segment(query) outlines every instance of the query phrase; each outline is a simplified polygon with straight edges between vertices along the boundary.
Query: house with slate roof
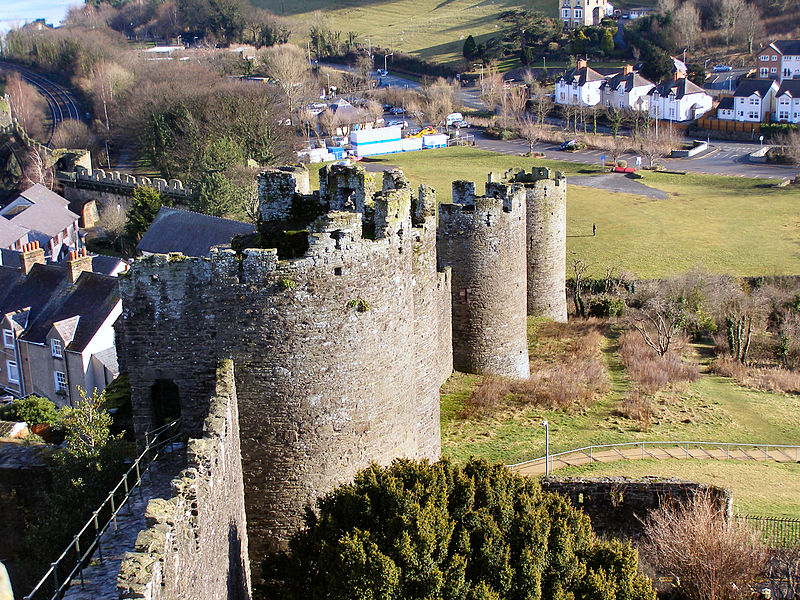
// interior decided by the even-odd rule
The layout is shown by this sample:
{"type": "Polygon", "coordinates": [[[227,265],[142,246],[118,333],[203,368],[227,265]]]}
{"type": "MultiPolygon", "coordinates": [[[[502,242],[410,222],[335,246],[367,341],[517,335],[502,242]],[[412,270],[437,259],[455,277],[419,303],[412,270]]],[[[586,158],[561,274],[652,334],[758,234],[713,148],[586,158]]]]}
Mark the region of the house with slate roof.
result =
{"type": "Polygon", "coordinates": [[[24,245],[33,242],[38,242],[45,252],[45,257],[50,260],[57,260],[61,255],[80,248],[80,241],[78,233],[78,222],[79,216],[69,210],[67,200],[40,184],[35,184],[26,190],[0,210],[0,247],[20,251],[24,245]]]}
{"type": "Polygon", "coordinates": [[[649,111],[650,116],[657,119],[680,122],[698,118],[712,108],[713,98],[680,73],[676,74],[655,86],[648,94],[650,96],[649,111]]]}
{"type": "MultiPolygon", "coordinates": [[[[776,93],[778,89],[778,83],[774,80],[764,80],[744,79],[737,87],[733,95],[734,110],[731,119],[741,122],[768,122],[774,111],[776,93]]],[[[718,108],[718,119],[720,115],[718,108]]]]}
{"type": "Polygon", "coordinates": [[[773,115],[773,120],[780,122],[786,122],[795,124],[800,123],[800,79],[796,80],[786,80],[782,82],[775,96],[775,107],[773,115]]]}
{"type": "Polygon", "coordinates": [[[575,68],[563,74],[555,83],[555,100],[556,104],[591,106],[599,104],[602,100],[601,86],[605,81],[605,77],[593,69],[589,67],[586,60],[579,60],[575,68]]]}
{"type": "Polygon", "coordinates": [[[717,119],[724,120],[733,120],[734,116],[734,98],[730,96],[725,97],[721,98],[717,107],[717,119]]]}
{"type": "Polygon", "coordinates": [[[78,386],[90,392],[103,390],[118,374],[113,325],[121,313],[121,302],[116,277],[92,272],[93,257],[82,251],[72,251],[68,261],[62,264],[45,263],[45,251],[35,241],[23,246],[18,267],[0,265],[0,388],[16,398],[34,394],[49,398],[59,407],[73,405],[80,400],[78,386]]]}
{"type": "Polygon", "coordinates": [[[236,235],[247,235],[255,232],[255,225],[170,207],[162,207],[137,246],[137,251],[143,255],[159,253],[164,254],[175,252],[194,257],[206,257],[210,255],[210,251],[213,246],[229,244],[236,235]]]}
{"type": "Polygon", "coordinates": [[[636,110],[647,111],[649,104],[649,91],[654,88],[654,84],[642,76],[630,65],[626,65],[620,72],[604,81],[601,85],[602,101],[604,106],[624,110],[636,110]]]}
{"type": "Polygon", "coordinates": [[[782,82],[788,79],[800,79],[800,40],[777,40],[757,52],[757,71],[760,79],[773,79],[782,82]]]}

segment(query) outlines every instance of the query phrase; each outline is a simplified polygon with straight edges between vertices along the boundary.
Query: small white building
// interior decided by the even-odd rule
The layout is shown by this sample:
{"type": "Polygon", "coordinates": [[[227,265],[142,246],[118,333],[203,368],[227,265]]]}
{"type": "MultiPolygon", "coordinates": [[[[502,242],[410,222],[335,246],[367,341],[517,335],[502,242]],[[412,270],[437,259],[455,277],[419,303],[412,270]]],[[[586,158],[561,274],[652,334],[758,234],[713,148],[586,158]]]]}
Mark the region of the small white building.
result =
{"type": "Polygon", "coordinates": [[[713,102],[713,98],[707,94],[698,86],[679,74],[676,75],[660,83],[649,92],[649,115],[654,118],[679,122],[695,119],[711,109],[713,102]]]}
{"type": "Polygon", "coordinates": [[[602,102],[601,86],[606,81],[602,75],[588,66],[586,60],[579,60],[576,67],[562,75],[555,83],[555,103],[565,105],[573,105],[594,106],[602,102]]]}
{"type": "Polygon", "coordinates": [[[630,66],[626,65],[621,72],[606,80],[601,84],[602,102],[604,106],[616,108],[622,110],[639,110],[644,111],[648,110],[649,102],[648,93],[655,87],[653,83],[643,77],[630,66]]]}
{"type": "Polygon", "coordinates": [[[599,25],[603,18],[612,16],[614,13],[614,7],[605,0],[560,0],[560,15],[565,29],[570,29],[587,26],[599,25]]]}
{"type": "Polygon", "coordinates": [[[734,108],[734,98],[729,96],[721,98],[719,103],[717,107],[717,119],[724,120],[733,120],[735,111],[734,108]]]}
{"type": "Polygon", "coordinates": [[[775,107],[773,115],[773,120],[780,122],[794,123],[795,124],[800,123],[800,80],[784,80],[775,96],[775,107]]]}
{"type": "Polygon", "coordinates": [[[774,109],[775,96],[779,86],[775,80],[743,80],[734,93],[734,120],[741,122],[768,122],[774,109]]]}

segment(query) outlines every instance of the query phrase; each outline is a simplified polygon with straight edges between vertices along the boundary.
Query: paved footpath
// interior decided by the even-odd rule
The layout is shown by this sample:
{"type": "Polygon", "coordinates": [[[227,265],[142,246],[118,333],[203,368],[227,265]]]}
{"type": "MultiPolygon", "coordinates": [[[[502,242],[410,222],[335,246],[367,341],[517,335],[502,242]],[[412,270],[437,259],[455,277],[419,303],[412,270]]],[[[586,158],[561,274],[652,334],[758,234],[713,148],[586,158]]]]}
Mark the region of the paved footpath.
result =
{"type": "MultiPolygon", "coordinates": [[[[655,459],[659,460],[670,459],[736,460],[745,461],[789,463],[800,462],[800,451],[796,448],[762,448],[749,447],[745,444],[733,445],[729,450],[724,443],[716,446],[684,447],[673,445],[615,448],[609,448],[594,450],[577,451],[561,456],[551,457],[551,471],[570,466],[579,466],[594,463],[606,463],[627,460],[655,459]]],[[[540,476],[545,474],[545,463],[543,459],[510,467],[514,472],[529,476],[540,476]]]]}

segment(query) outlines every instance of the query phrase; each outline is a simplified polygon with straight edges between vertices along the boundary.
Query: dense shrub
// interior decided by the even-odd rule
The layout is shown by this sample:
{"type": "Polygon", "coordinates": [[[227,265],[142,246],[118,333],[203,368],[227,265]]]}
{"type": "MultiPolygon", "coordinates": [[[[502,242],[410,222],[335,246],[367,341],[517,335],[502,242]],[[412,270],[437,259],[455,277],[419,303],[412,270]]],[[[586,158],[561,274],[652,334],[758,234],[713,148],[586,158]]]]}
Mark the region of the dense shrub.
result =
{"type": "Polygon", "coordinates": [[[743,386],[770,392],[787,393],[800,393],[800,373],[780,367],[754,367],[743,364],[739,361],[733,359],[729,356],[722,356],[715,359],[711,365],[712,372],[727,377],[733,378],[743,386]]]}
{"type": "Polygon", "coordinates": [[[638,553],[626,542],[597,540],[591,532],[589,519],[557,495],[544,493],[536,481],[510,472],[505,466],[474,460],[461,467],[444,460],[434,464],[397,460],[389,467],[372,466],[360,472],[353,483],[339,487],[317,501],[316,510],[306,512],[306,528],[292,537],[288,552],[268,556],[264,563],[265,584],[259,590],[261,597],[288,600],[323,598],[333,600],[498,599],[519,600],[533,598],[564,599],[655,600],[651,582],[638,572],[638,553]]]}
{"type": "Polygon", "coordinates": [[[55,424],[58,418],[58,413],[54,403],[48,399],[41,397],[32,395],[21,399],[16,399],[11,403],[0,408],[0,420],[19,422],[24,422],[30,425],[37,425],[42,424],[51,425],[55,424]]]}
{"type": "Polygon", "coordinates": [[[620,337],[619,354],[626,369],[626,373],[634,385],[643,392],[651,395],[668,385],[675,387],[694,381],[699,378],[699,370],[696,364],[682,361],[680,351],[673,347],[661,357],[646,344],[638,332],[629,330],[620,337]]]}
{"type": "Polygon", "coordinates": [[[618,297],[603,295],[603,296],[592,298],[590,302],[590,308],[589,312],[590,316],[598,318],[619,317],[623,315],[625,310],[625,303],[624,299],[618,297]]]}

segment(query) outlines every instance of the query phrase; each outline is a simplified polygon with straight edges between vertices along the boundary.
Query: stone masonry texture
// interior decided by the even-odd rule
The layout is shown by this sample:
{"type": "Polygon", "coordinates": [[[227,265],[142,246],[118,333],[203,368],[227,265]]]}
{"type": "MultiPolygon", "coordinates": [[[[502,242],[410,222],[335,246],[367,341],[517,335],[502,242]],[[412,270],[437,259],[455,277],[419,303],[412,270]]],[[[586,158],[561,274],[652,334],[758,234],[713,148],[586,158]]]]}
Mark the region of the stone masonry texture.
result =
{"type": "Polygon", "coordinates": [[[149,600],[205,600],[212,599],[247,600],[251,597],[246,516],[244,508],[236,392],[232,360],[221,362],[215,378],[215,389],[209,403],[201,437],[189,440],[187,448],[187,467],[172,483],[172,497],[168,499],[154,499],[149,502],[145,516],[148,528],[139,533],[134,551],[126,554],[121,565],[117,583],[119,598],[149,600]]]}
{"type": "Polygon", "coordinates": [[[453,185],[453,204],[441,204],[437,240],[440,266],[452,268],[452,322],[454,367],[461,371],[518,378],[529,378],[526,309],[527,305],[525,237],[526,233],[525,208],[526,193],[523,184],[488,181],[485,196],[476,196],[474,182],[456,181],[453,185]]]}

